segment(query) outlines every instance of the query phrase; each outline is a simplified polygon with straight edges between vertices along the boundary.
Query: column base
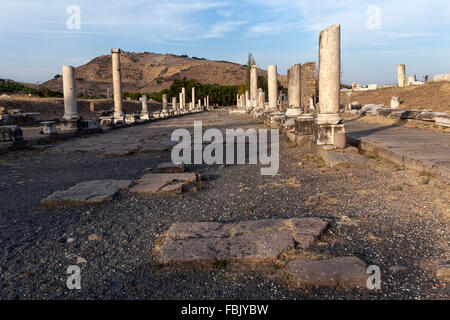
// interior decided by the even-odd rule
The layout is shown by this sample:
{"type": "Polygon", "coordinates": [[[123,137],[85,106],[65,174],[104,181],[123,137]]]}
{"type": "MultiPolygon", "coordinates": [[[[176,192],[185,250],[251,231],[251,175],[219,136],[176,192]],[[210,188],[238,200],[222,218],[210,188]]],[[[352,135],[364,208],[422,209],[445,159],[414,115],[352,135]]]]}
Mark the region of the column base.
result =
{"type": "Polygon", "coordinates": [[[286,117],[291,118],[300,116],[303,112],[304,111],[300,108],[288,108],[285,113],[286,117]]]}
{"type": "Polygon", "coordinates": [[[115,113],[113,119],[114,124],[123,124],[125,123],[125,119],[124,115],[119,113],[115,113]]]}
{"type": "Polygon", "coordinates": [[[148,113],[141,113],[140,115],[140,119],[143,120],[150,120],[150,117],[148,113]]]}
{"type": "Polygon", "coordinates": [[[340,123],[341,124],[332,124],[318,123],[317,119],[316,119],[313,127],[314,131],[313,137],[314,141],[317,145],[326,146],[324,145],[333,146],[342,149],[346,147],[346,143],[345,130],[344,124],[340,123]]]}
{"type": "Polygon", "coordinates": [[[65,119],[63,118],[61,121],[61,131],[67,132],[71,132],[78,131],[79,124],[80,120],[78,119],[69,119],[71,120],[65,119]]]}

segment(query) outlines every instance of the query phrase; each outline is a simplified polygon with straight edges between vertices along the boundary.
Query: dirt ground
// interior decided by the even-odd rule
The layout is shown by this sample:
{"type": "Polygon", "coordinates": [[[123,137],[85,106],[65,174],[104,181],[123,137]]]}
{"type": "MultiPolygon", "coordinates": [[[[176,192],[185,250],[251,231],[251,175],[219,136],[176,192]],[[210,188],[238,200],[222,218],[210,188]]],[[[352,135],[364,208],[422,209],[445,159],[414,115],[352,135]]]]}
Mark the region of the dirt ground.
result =
{"type": "Polygon", "coordinates": [[[354,101],[358,101],[361,105],[368,104],[384,104],[386,108],[390,107],[390,101],[392,96],[399,96],[400,100],[400,109],[407,110],[430,110],[436,112],[450,112],[450,82],[442,81],[444,82],[432,82],[417,86],[411,86],[403,88],[396,87],[392,88],[383,88],[375,90],[365,91],[355,91],[341,92],[341,104],[345,105],[354,101]]]}

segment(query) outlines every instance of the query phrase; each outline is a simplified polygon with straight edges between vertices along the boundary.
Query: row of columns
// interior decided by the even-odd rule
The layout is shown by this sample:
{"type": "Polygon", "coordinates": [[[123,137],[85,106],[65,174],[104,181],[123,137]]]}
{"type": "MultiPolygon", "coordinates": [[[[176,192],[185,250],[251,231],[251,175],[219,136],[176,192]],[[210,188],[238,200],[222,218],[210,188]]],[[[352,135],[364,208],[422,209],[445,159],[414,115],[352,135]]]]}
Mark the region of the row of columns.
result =
{"type": "MultiPolygon", "coordinates": [[[[67,129],[77,129],[77,122],[82,118],[78,115],[77,104],[77,100],[75,74],[75,68],[72,66],[63,66],[62,70],[63,78],[64,108],[64,114],[62,119],[63,127],[67,129]]],[[[121,72],[120,56],[121,50],[117,48],[111,49],[112,67],[112,75],[114,98],[114,103],[113,122],[117,124],[126,122],[123,110],[121,72]]],[[[172,112],[177,112],[186,113],[186,94],[184,86],[179,95],[179,102],[178,106],[176,97],[172,97],[172,112]]],[[[142,108],[140,118],[144,120],[149,120],[148,104],[147,95],[141,96],[142,108]]],[[[165,116],[169,115],[168,101],[167,94],[162,94],[162,110],[161,114],[165,116]]],[[[202,107],[200,98],[196,109],[195,102],[195,87],[192,87],[192,93],[191,112],[202,107]]],[[[204,105],[209,110],[209,96],[205,96],[204,105]]]]}
{"type": "MultiPolygon", "coordinates": [[[[268,104],[264,107],[265,97],[262,91],[257,89],[257,65],[253,64],[250,70],[250,98],[247,90],[244,95],[237,96],[238,102],[238,107],[243,108],[259,117],[264,118],[272,123],[282,123],[287,125],[288,121],[292,125],[293,121],[297,122],[300,127],[299,131],[310,136],[319,145],[332,145],[339,148],[344,148],[346,144],[345,139],[345,130],[339,108],[340,104],[340,25],[335,24],[322,31],[319,38],[319,100],[316,117],[310,111],[310,105],[301,106],[301,63],[295,64],[288,69],[288,107],[285,113],[278,109],[277,101],[278,97],[277,65],[268,65],[268,104]]],[[[399,66],[399,70],[403,67],[399,66]]]]}

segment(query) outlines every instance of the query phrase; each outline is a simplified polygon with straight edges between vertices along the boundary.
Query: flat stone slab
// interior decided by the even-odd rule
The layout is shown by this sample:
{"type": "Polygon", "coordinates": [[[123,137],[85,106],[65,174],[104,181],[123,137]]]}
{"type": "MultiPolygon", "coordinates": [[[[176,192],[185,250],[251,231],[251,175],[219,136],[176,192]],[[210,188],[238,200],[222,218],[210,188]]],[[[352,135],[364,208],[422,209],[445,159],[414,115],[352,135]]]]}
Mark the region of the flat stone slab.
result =
{"type": "Polygon", "coordinates": [[[301,259],[296,259],[289,261],[287,266],[288,272],[299,285],[306,286],[317,286],[349,288],[366,288],[367,280],[369,276],[366,272],[366,264],[361,260],[352,256],[346,257],[339,257],[328,259],[319,260],[301,259]]]}
{"type": "Polygon", "coordinates": [[[194,173],[150,173],[142,176],[134,187],[130,189],[130,192],[144,194],[152,194],[160,192],[175,193],[182,193],[186,185],[199,181],[199,176],[194,173]]]}
{"type": "Polygon", "coordinates": [[[450,181],[450,141],[448,133],[428,130],[422,130],[413,128],[397,127],[389,125],[365,123],[354,121],[345,121],[346,133],[347,139],[352,145],[356,145],[361,149],[378,155],[378,156],[386,158],[397,164],[404,165],[406,168],[421,171],[426,170],[445,180],[450,181]]]}
{"type": "Polygon", "coordinates": [[[98,203],[112,200],[115,195],[122,189],[128,188],[132,182],[131,180],[115,180],[105,179],[103,180],[93,180],[79,183],[63,191],[56,191],[41,201],[42,206],[51,206],[80,205],[98,203]]]}
{"type": "Polygon", "coordinates": [[[185,262],[220,259],[275,259],[283,252],[297,246],[307,249],[325,230],[329,224],[329,220],[318,218],[292,218],[279,220],[269,219],[246,221],[235,223],[199,222],[182,222],[173,224],[166,233],[164,240],[159,248],[159,258],[162,263],[179,262],[185,262]]]}
{"type": "Polygon", "coordinates": [[[368,162],[368,160],[365,156],[358,154],[345,153],[330,151],[325,151],[327,152],[322,152],[322,157],[325,163],[328,167],[333,167],[342,164],[347,164],[364,163],[368,162]]]}
{"type": "Polygon", "coordinates": [[[160,164],[156,167],[156,172],[161,173],[180,173],[184,172],[185,168],[183,164],[181,164],[177,165],[171,162],[168,162],[160,164]]]}

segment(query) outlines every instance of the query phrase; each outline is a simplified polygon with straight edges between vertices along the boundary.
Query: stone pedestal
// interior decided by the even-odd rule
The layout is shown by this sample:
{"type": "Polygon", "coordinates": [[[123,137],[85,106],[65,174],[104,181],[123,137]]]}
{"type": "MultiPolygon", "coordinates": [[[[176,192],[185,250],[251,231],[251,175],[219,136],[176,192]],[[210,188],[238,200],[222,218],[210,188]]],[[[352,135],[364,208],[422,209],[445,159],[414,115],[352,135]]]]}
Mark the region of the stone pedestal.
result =
{"type": "Polygon", "coordinates": [[[80,118],[77,111],[76,90],[75,73],[75,68],[72,66],[63,66],[62,70],[63,74],[63,81],[64,103],[64,108],[65,110],[63,118],[65,120],[75,120],[80,118]]]}
{"type": "Polygon", "coordinates": [[[57,133],[56,128],[56,122],[54,121],[43,121],[42,123],[41,121],[40,134],[48,135],[52,135],[57,133]]]}
{"type": "Polygon", "coordinates": [[[62,119],[61,122],[61,131],[68,132],[73,132],[78,130],[80,120],[75,119],[69,120],[62,119]]]}
{"type": "Polygon", "coordinates": [[[314,142],[318,145],[330,145],[342,149],[346,147],[346,143],[345,130],[344,124],[319,124],[315,123],[314,128],[314,142]]]}
{"type": "Polygon", "coordinates": [[[121,50],[117,48],[115,49],[111,49],[112,59],[112,75],[113,81],[114,103],[114,123],[124,123],[124,118],[123,107],[122,96],[121,77],[120,60],[120,56],[121,50]]]}
{"type": "Polygon", "coordinates": [[[315,122],[314,117],[299,117],[295,119],[295,129],[294,133],[299,136],[306,137],[311,138],[309,139],[313,140],[315,122]]]}

